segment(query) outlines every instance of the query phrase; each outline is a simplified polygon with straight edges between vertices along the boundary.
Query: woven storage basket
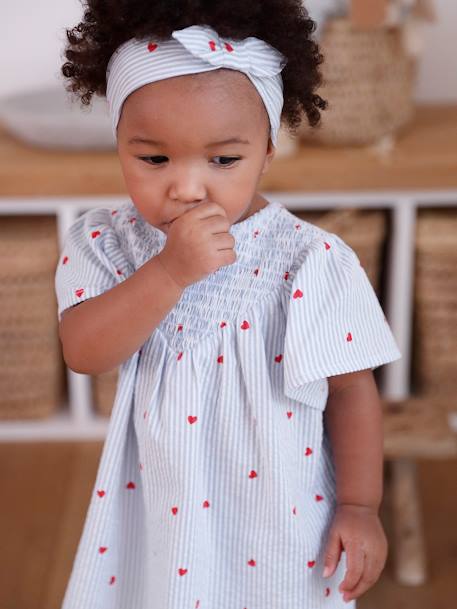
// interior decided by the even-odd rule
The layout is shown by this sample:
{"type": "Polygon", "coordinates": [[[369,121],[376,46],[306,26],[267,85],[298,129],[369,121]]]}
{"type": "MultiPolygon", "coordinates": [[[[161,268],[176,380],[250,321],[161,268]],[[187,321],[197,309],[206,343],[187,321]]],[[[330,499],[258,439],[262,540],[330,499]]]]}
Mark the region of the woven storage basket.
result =
{"type": "Polygon", "coordinates": [[[416,237],[415,305],[413,327],[413,378],[416,391],[422,394],[449,395],[454,399],[457,391],[457,210],[421,210],[418,215],[416,237]]]}
{"type": "Polygon", "coordinates": [[[322,111],[321,124],[311,129],[305,116],[297,133],[301,140],[330,145],[367,145],[375,143],[384,136],[399,131],[410,122],[414,115],[414,88],[417,62],[405,51],[401,28],[381,27],[369,30],[357,29],[348,17],[328,20],[319,45],[325,61],[320,66],[323,82],[317,93],[329,102],[327,109],[322,111]]]}
{"type": "Polygon", "coordinates": [[[5,420],[45,418],[57,410],[61,402],[65,381],[65,369],[58,332],[57,307],[54,288],[54,277],[59,254],[55,217],[41,216],[1,216],[0,221],[0,280],[2,287],[0,294],[0,419],[5,420]]]}
{"type": "Polygon", "coordinates": [[[294,215],[304,220],[312,223],[326,230],[337,234],[352,247],[357,254],[378,297],[380,297],[381,285],[382,262],[386,235],[386,215],[384,211],[361,210],[353,208],[334,210],[328,212],[314,211],[293,211],[294,215]]]}
{"type": "MultiPolygon", "coordinates": [[[[332,232],[339,234],[357,252],[371,282],[376,291],[379,291],[381,261],[386,229],[385,214],[384,212],[348,209],[328,212],[293,212],[296,216],[304,219],[332,232]]],[[[105,374],[92,377],[93,395],[95,410],[105,416],[110,415],[114,400],[118,377],[118,368],[105,374]]]]}

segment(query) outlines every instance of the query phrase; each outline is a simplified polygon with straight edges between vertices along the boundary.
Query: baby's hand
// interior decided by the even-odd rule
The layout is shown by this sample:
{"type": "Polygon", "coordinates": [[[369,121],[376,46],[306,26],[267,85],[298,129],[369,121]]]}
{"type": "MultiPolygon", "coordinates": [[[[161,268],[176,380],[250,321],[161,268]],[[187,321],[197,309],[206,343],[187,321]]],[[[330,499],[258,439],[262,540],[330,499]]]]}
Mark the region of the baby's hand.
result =
{"type": "Polygon", "coordinates": [[[350,504],[339,504],[336,509],[335,515],[330,529],[325,550],[324,569],[324,578],[332,575],[340,559],[342,548],[346,553],[347,570],[344,578],[339,587],[339,591],[343,593],[343,600],[348,602],[363,594],[377,581],[385,565],[387,557],[388,543],[377,512],[374,508],[350,504]]]}
{"type": "Polygon", "coordinates": [[[208,275],[217,271],[220,267],[232,264],[236,261],[235,242],[233,235],[229,233],[230,225],[225,209],[219,204],[214,202],[205,202],[190,209],[177,218],[169,227],[167,240],[164,248],[157,256],[174,281],[183,288],[202,279],[208,275]]]}

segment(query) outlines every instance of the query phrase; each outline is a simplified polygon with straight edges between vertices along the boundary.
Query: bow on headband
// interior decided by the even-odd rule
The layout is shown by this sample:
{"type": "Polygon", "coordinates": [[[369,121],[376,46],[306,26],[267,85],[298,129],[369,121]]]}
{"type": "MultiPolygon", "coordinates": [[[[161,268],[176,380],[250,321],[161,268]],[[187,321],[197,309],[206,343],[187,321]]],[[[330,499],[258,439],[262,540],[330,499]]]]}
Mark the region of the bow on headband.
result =
{"type": "Polygon", "coordinates": [[[107,69],[107,90],[106,95],[111,115],[113,130],[115,137],[124,101],[135,90],[149,83],[176,76],[209,71],[221,68],[234,69],[246,74],[256,88],[263,101],[270,120],[272,144],[276,146],[283,103],[283,86],[281,72],[287,62],[286,58],[276,49],[261,39],[249,37],[239,41],[220,38],[216,31],[208,26],[195,25],[179,30],[173,31],[171,37],[164,41],[158,41],[130,39],[119,47],[110,58],[107,69]]]}
{"type": "Polygon", "coordinates": [[[280,73],[285,66],[287,62],[283,55],[266,42],[255,37],[249,37],[239,41],[228,39],[223,40],[213,29],[207,26],[191,26],[184,29],[172,32],[172,37],[176,39],[193,55],[219,68],[230,68],[247,73],[259,78],[266,77],[272,77],[280,73]]]}

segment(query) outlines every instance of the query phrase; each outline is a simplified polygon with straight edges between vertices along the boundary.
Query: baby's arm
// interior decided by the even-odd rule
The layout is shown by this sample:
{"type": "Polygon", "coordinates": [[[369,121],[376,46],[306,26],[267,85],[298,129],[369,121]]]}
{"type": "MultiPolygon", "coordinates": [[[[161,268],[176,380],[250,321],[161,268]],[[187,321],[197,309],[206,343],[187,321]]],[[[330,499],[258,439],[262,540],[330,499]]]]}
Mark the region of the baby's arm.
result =
{"type": "Polygon", "coordinates": [[[324,576],[331,575],[339,561],[341,548],[345,550],[347,562],[347,571],[339,589],[344,595],[344,600],[351,600],[361,595],[376,582],[384,568],[387,556],[387,540],[378,515],[383,491],[383,437],[382,406],[372,369],[360,371],[329,377],[329,396],[324,416],[334,458],[337,489],[337,507],[325,550],[325,565],[330,568],[324,576]]]}
{"type": "Polygon", "coordinates": [[[98,374],[112,370],[130,357],[149,337],[156,327],[181,297],[183,289],[173,281],[156,256],[147,262],[123,282],[98,296],[88,299],[80,304],[65,311],[59,325],[59,333],[63,348],[64,359],[69,367],[76,372],[87,374],[98,374]]]}
{"type": "Polygon", "coordinates": [[[328,377],[329,397],[324,413],[325,421],[334,456],[337,484],[337,504],[362,505],[378,511],[382,498],[383,462],[383,432],[381,403],[375,380],[372,371],[369,369],[330,377],[328,377]]]}

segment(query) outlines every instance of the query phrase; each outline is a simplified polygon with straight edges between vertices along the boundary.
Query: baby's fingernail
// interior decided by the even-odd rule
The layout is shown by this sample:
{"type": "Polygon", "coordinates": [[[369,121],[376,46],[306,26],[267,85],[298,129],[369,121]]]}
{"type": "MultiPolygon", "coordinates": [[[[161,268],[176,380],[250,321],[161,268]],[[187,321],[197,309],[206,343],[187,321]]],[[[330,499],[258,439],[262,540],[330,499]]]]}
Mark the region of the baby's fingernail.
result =
{"type": "Polygon", "coordinates": [[[327,577],[329,576],[331,571],[330,566],[326,565],[324,568],[323,575],[323,577],[327,577]]]}

